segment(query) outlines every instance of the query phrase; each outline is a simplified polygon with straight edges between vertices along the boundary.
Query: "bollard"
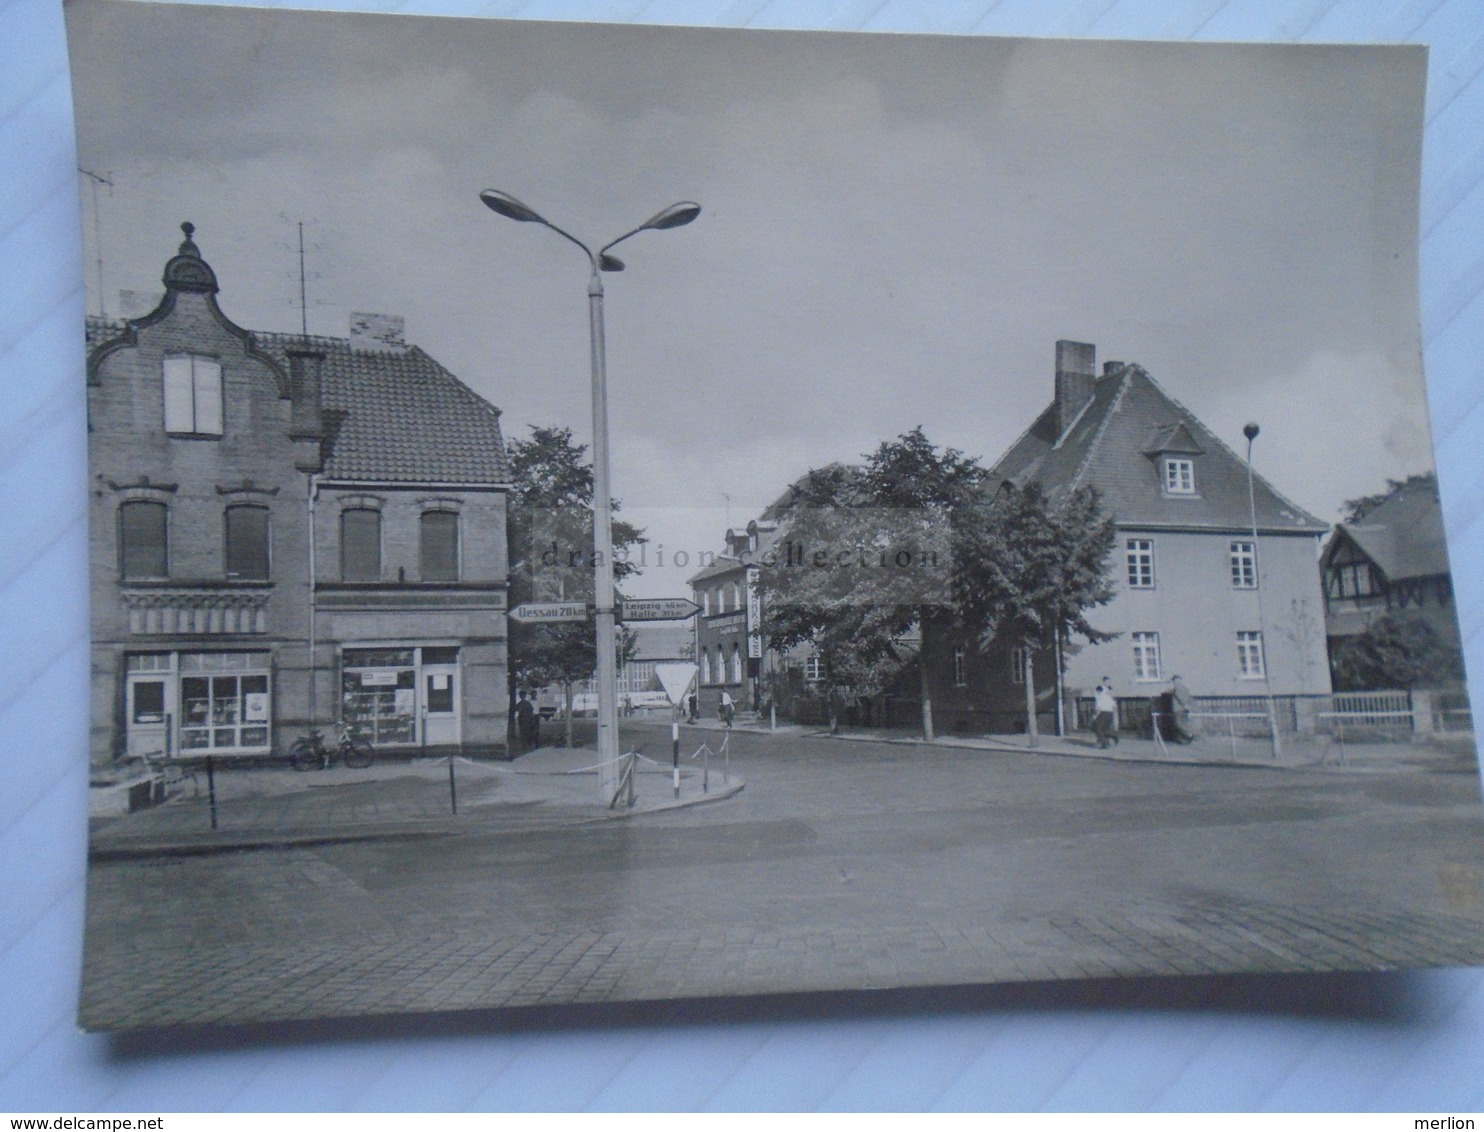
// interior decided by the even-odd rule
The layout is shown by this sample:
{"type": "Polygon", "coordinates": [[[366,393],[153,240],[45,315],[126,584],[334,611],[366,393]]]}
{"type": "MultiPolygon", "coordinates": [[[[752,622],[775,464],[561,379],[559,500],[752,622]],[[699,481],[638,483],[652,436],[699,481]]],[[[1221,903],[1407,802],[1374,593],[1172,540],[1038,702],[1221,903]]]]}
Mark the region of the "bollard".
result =
{"type": "Polygon", "coordinates": [[[454,761],[453,756],[450,754],[448,764],[448,773],[451,807],[451,811],[455,816],[457,813],[457,804],[454,761]]]}
{"type": "Polygon", "coordinates": [[[214,762],[212,756],[208,755],[206,761],[210,815],[210,825],[213,832],[218,829],[217,807],[214,774],[214,762]]]}
{"type": "Polygon", "coordinates": [[[672,722],[672,757],[674,797],[678,800],[680,793],[680,781],[679,758],[680,743],[679,734],[679,724],[678,719],[672,722]]]}

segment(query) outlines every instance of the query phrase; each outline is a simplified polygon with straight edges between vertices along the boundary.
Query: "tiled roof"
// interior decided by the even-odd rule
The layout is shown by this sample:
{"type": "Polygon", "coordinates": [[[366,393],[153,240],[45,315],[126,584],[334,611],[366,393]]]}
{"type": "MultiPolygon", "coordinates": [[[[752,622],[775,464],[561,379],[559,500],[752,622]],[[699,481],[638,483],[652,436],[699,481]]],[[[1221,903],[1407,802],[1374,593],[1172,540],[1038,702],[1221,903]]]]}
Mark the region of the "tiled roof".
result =
{"type": "MultiPolygon", "coordinates": [[[[289,372],[288,349],[305,346],[323,352],[322,399],[326,432],[324,476],[328,479],[472,485],[509,483],[509,472],[499,420],[500,412],[420,348],[363,350],[352,347],[348,339],[253,332],[251,342],[289,372]]],[[[124,333],[125,322],[89,317],[86,322],[88,352],[124,333]]]]}
{"type": "Polygon", "coordinates": [[[360,350],[344,339],[255,332],[253,342],[288,370],[287,349],[307,345],[326,354],[322,369],[322,399],[326,428],[326,479],[465,484],[508,484],[509,472],[497,409],[419,348],[360,350]]]}
{"type": "Polygon", "coordinates": [[[1390,581],[1448,574],[1449,566],[1440,503],[1435,489],[1424,485],[1411,485],[1397,490],[1386,500],[1369,511],[1359,523],[1341,524],[1339,528],[1355,542],[1390,581]]]}
{"type": "Polygon", "coordinates": [[[718,554],[711,565],[706,567],[692,575],[687,581],[688,585],[693,586],[712,578],[737,572],[744,565],[739,558],[718,554]]]}
{"type": "MultiPolygon", "coordinates": [[[[1038,482],[1052,494],[1090,484],[1100,492],[1103,506],[1121,526],[1239,530],[1250,526],[1246,462],[1168,394],[1139,365],[1125,365],[1097,379],[1092,400],[1062,439],[1057,436],[1058,409],[1054,400],[992,469],[993,481],[1038,482]],[[1163,492],[1158,461],[1153,454],[1161,451],[1193,454],[1196,461],[1195,495],[1176,495],[1163,492]]],[[[1320,534],[1329,526],[1284,497],[1260,476],[1253,476],[1256,523],[1264,531],[1320,534]]]]}

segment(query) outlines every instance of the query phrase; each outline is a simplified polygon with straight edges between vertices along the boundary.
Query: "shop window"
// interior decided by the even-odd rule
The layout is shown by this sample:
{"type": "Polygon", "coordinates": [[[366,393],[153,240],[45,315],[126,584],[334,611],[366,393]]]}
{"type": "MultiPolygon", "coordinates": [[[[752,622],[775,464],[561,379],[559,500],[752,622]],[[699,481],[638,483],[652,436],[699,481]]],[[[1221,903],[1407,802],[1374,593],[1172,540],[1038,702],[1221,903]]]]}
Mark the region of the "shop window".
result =
{"type": "Polygon", "coordinates": [[[345,649],[342,655],[342,716],[353,737],[370,744],[409,744],[416,741],[416,657],[413,649],[345,649]]]}
{"type": "Polygon", "coordinates": [[[458,581],[459,575],[459,515],[449,511],[427,511],[422,514],[420,522],[420,573],[423,581],[442,582],[458,581]]]}
{"type": "Polygon", "coordinates": [[[381,516],[379,511],[369,508],[350,508],[341,513],[341,576],[344,581],[361,582],[381,580],[381,516]]]}
{"type": "Polygon", "coordinates": [[[176,356],[164,358],[163,369],[165,428],[168,433],[201,436],[221,436],[223,431],[222,390],[221,366],[216,360],[195,356],[176,356]]]}
{"type": "Polygon", "coordinates": [[[225,554],[227,578],[235,580],[267,580],[270,575],[269,550],[269,508],[257,505],[232,505],[225,510],[225,554]]]}
{"type": "Polygon", "coordinates": [[[180,750],[184,753],[263,749],[269,745],[270,697],[266,654],[187,653],[180,656],[180,750]]]}
{"type": "Polygon", "coordinates": [[[167,507],[163,503],[145,500],[138,500],[123,503],[119,510],[121,573],[123,580],[159,579],[168,577],[167,531],[167,507]]]}

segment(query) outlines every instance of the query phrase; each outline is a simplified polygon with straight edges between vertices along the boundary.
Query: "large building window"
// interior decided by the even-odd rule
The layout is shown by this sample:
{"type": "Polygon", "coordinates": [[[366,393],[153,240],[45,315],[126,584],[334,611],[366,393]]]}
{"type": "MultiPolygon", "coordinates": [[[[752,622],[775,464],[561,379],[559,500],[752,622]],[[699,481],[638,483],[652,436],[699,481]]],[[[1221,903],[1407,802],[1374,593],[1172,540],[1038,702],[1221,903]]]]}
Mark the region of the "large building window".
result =
{"type": "Polygon", "coordinates": [[[1010,667],[1012,683],[1022,686],[1025,682],[1027,664],[1030,658],[1030,648],[1026,646],[1015,646],[1010,651],[1010,667]]]}
{"type": "Polygon", "coordinates": [[[1242,679],[1262,679],[1265,675],[1265,661],[1261,631],[1238,631],[1237,636],[1239,674],[1242,679]]]}
{"type": "Polygon", "coordinates": [[[379,581],[381,577],[381,516],[379,511],[369,508],[350,508],[341,513],[341,578],[346,581],[379,581]]]}
{"type": "Polygon", "coordinates": [[[741,654],[738,645],[734,643],[731,649],[729,683],[740,684],[742,680],[742,671],[741,654]]]}
{"type": "Polygon", "coordinates": [[[1328,580],[1328,593],[1331,598],[1354,598],[1374,595],[1377,591],[1370,565],[1362,562],[1335,566],[1330,569],[1328,580]]]}
{"type": "Polygon", "coordinates": [[[812,683],[817,683],[823,680],[824,676],[822,661],[820,655],[816,653],[806,658],[804,666],[805,681],[812,683]]]}
{"type": "Polygon", "coordinates": [[[206,436],[221,436],[223,431],[222,386],[221,365],[213,359],[189,355],[164,358],[163,372],[165,430],[170,433],[206,436]]]}
{"type": "Polygon", "coordinates": [[[1135,632],[1131,634],[1133,653],[1133,672],[1135,681],[1149,682],[1162,680],[1159,634],[1155,632],[1135,632]]]}
{"type": "Polygon", "coordinates": [[[1194,459],[1179,457],[1166,457],[1163,462],[1163,485],[1165,493],[1187,495],[1195,493],[1194,459]]]}
{"type": "Polygon", "coordinates": [[[1131,538],[1126,541],[1126,557],[1128,585],[1132,588],[1153,588],[1155,584],[1154,545],[1153,539],[1141,538],[1131,538]]]}
{"type": "Polygon", "coordinates": [[[225,569],[227,578],[237,580],[267,580],[270,575],[269,526],[269,508],[257,505],[232,505],[225,510],[225,569]]]}
{"type": "Polygon", "coordinates": [[[708,652],[703,649],[700,655],[699,685],[706,685],[711,683],[711,671],[710,656],[708,652]]]}
{"type": "Polygon", "coordinates": [[[1249,540],[1230,542],[1230,569],[1231,583],[1234,588],[1252,589],[1257,588],[1258,582],[1255,543],[1249,540]]]}
{"type": "Polygon", "coordinates": [[[458,581],[459,575],[459,516],[451,511],[427,511],[421,515],[420,547],[420,573],[423,581],[444,582],[458,581]]]}
{"type": "Polygon", "coordinates": [[[163,503],[146,500],[125,502],[119,509],[120,566],[123,580],[160,579],[168,576],[167,530],[167,507],[163,503]]]}
{"type": "Polygon", "coordinates": [[[954,686],[963,687],[967,685],[967,656],[966,649],[961,646],[955,648],[953,652],[953,672],[954,686]]]}

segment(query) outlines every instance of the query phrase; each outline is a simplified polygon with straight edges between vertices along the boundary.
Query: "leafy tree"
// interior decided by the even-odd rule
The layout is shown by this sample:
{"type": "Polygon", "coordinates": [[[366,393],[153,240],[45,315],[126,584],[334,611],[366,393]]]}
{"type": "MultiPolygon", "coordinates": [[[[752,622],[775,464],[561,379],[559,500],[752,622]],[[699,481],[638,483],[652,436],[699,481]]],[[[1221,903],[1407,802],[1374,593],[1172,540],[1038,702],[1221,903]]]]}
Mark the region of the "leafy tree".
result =
{"type": "Polygon", "coordinates": [[[1353,523],[1362,521],[1368,513],[1400,491],[1414,489],[1428,489],[1437,493],[1437,481],[1436,472],[1412,473],[1402,480],[1387,478],[1387,491],[1344,501],[1342,508],[1342,522],[1353,523]]]}
{"type": "MultiPolygon", "coordinates": [[[[991,503],[962,514],[957,596],[962,623],[976,633],[981,649],[997,640],[1014,642],[1024,648],[1027,732],[1033,746],[1037,737],[1034,655],[1038,649],[1053,648],[1060,657],[1074,634],[1096,645],[1117,636],[1094,628],[1086,612],[1109,602],[1114,595],[1109,564],[1117,534],[1111,517],[1103,514],[1098,491],[1087,485],[1053,499],[1034,481],[1020,488],[1004,483],[991,503]]],[[[1061,696],[1059,670],[1056,674],[1058,702],[1061,696]]]]}
{"type": "Polygon", "coordinates": [[[1416,618],[1388,614],[1375,621],[1363,633],[1337,644],[1332,661],[1336,689],[1348,691],[1434,687],[1460,681],[1463,675],[1461,659],[1456,650],[1449,647],[1429,623],[1416,618]]]}
{"type": "MultiPolygon", "coordinates": [[[[530,438],[506,443],[513,487],[507,504],[507,538],[511,563],[508,600],[511,607],[529,601],[594,601],[595,588],[592,530],[593,476],[584,445],[575,444],[569,428],[532,426],[530,438]]],[[[509,666],[511,702],[521,687],[535,688],[555,683],[563,686],[567,710],[567,746],[571,746],[572,685],[589,678],[596,668],[596,640],[594,623],[525,624],[509,623],[509,666]]],[[[623,551],[642,540],[642,530],[618,520],[613,521],[614,573],[616,582],[638,571],[623,551]]],[[[619,632],[619,663],[632,654],[634,643],[631,634],[619,632]]]]}

